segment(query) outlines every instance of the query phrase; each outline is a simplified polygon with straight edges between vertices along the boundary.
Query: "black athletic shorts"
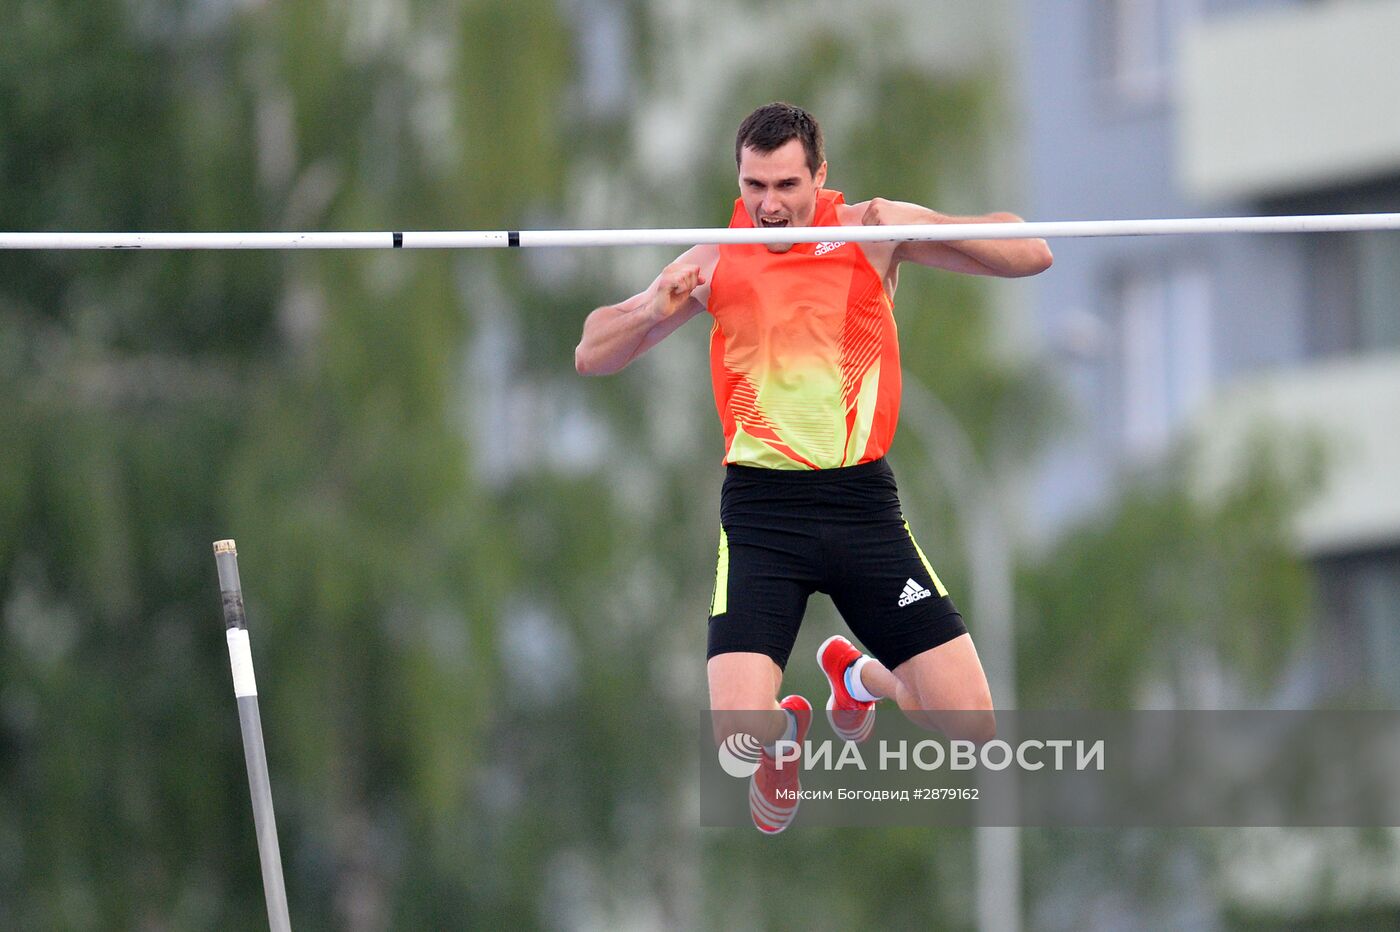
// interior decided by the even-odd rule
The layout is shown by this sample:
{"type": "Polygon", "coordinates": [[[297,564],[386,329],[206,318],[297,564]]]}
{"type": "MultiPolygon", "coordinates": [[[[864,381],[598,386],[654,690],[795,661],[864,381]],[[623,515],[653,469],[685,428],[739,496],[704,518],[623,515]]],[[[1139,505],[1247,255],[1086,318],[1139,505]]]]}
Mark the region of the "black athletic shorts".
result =
{"type": "Polygon", "coordinates": [[[796,639],[808,598],[813,591],[828,593],[859,643],[890,670],[923,651],[936,647],[966,632],[962,618],[910,532],[901,510],[893,472],[884,459],[855,466],[824,470],[781,470],[729,465],[721,494],[721,530],[716,580],[710,611],[707,657],[735,651],[764,653],[784,669],[796,639]]]}

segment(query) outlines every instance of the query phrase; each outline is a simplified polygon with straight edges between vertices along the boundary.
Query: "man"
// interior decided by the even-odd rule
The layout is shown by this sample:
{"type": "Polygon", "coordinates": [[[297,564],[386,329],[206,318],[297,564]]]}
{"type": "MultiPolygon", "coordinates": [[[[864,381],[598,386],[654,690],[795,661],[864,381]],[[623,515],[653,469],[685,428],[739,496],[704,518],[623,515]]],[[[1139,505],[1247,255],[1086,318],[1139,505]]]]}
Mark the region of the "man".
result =
{"type": "MultiPolygon", "coordinates": [[[[715,396],[726,442],[719,562],[709,621],[708,680],[713,711],[768,710],[761,724],[717,726],[717,739],[743,729],[768,746],[750,786],[753,822],[767,834],[784,830],[796,811],[797,765],[777,766],[771,748],[778,739],[802,741],[811,722],[811,705],[799,695],[776,701],[782,677],[810,592],[827,592],[870,657],[839,636],[824,642],[817,658],[831,688],[827,714],[840,737],[858,741],[870,735],[875,701],[890,697],[915,720],[954,736],[985,742],[995,733],[991,697],[975,648],[946,590],[910,534],[885,455],[894,434],[900,396],[899,352],[892,312],[900,265],[905,262],[966,274],[1015,277],[1040,273],[1053,261],[1042,239],[945,242],[897,242],[693,247],[664,269],[646,291],[589,314],[575,356],[580,374],[615,373],[702,311],[712,314],[710,353],[715,396]]],[[[819,126],[805,110],[779,102],[756,109],[739,127],[735,150],[740,191],[730,227],[1020,222],[1013,214],[953,218],[913,204],[877,199],[848,205],[839,192],[824,190],[827,171],[819,126]]]]}

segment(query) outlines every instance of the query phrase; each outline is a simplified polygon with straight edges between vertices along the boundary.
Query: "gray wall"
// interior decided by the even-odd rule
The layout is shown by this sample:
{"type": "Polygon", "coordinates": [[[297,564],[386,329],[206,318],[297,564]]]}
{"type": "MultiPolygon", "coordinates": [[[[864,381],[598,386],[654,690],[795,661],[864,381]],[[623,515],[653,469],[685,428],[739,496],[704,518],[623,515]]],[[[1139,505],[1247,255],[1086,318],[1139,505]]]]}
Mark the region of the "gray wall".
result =
{"type": "MultiPolygon", "coordinates": [[[[1029,503],[1033,537],[1041,537],[1104,500],[1122,469],[1143,460],[1126,450],[1123,388],[1122,313],[1117,282],[1126,274],[1191,267],[1207,282],[1210,381],[1216,390],[1244,373],[1296,363],[1307,353],[1305,239],[1297,236],[1214,237],[1062,240],[1055,242],[1056,266],[1032,287],[1033,311],[1044,346],[1056,359],[1076,409],[1076,420],[1033,480],[1029,503]]],[[[1022,3],[1023,31],[1018,82],[1023,111],[1031,218],[1048,220],[1233,215],[1260,212],[1258,204],[1192,201],[1182,190],[1176,157],[1177,107],[1170,77],[1180,25],[1162,24],[1163,93],[1136,100],[1124,99],[1114,84],[1109,3],[1091,0],[1022,3]]],[[[1159,14],[1209,17],[1267,3],[1202,3],[1162,0],[1159,14]]],[[[1183,363],[1180,358],[1167,358],[1168,367],[1183,363]]]]}

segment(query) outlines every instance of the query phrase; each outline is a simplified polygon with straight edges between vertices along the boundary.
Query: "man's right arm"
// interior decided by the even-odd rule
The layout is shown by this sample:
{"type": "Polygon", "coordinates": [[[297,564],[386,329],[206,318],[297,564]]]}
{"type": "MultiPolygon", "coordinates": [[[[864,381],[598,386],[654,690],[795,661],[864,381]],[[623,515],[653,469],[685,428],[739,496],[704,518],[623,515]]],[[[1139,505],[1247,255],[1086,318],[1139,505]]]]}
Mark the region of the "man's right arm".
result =
{"type": "Polygon", "coordinates": [[[686,261],[688,253],[663,271],[647,290],[617,304],[597,308],[586,319],[581,340],[575,351],[576,370],[582,375],[603,375],[616,373],[704,309],[702,298],[707,290],[701,266],[686,261]]]}

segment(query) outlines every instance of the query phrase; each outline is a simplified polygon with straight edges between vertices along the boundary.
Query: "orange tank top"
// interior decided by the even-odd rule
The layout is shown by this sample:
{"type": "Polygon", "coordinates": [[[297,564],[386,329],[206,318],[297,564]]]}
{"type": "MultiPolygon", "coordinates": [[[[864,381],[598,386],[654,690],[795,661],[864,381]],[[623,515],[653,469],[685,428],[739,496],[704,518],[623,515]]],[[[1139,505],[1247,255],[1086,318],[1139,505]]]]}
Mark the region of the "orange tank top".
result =
{"type": "MultiPolygon", "coordinates": [[[[764,245],[723,245],[712,276],[708,309],[714,320],[709,341],[713,388],[726,446],[725,462],[777,469],[821,469],[855,465],[883,457],[894,438],[900,399],[901,375],[893,307],[877,272],[856,243],[798,244],[785,254],[770,253],[764,245]]],[[[813,226],[838,226],[836,205],[845,202],[838,191],[819,191],[813,226]]],[[[740,199],[736,201],[729,227],[753,227],[740,199]]]]}

